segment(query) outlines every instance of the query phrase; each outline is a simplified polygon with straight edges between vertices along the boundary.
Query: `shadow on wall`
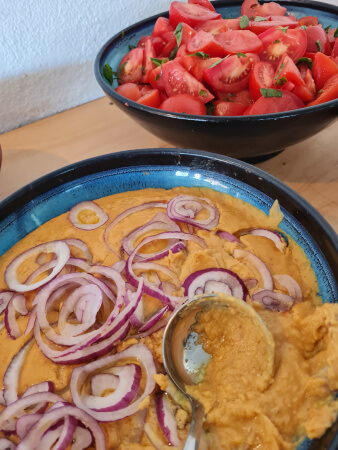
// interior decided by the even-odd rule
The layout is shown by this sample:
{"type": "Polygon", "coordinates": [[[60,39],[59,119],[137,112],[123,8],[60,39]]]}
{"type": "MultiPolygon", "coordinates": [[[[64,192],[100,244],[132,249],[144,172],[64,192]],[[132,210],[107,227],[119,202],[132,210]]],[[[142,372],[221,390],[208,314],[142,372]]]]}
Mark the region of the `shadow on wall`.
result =
{"type": "Polygon", "coordinates": [[[91,60],[82,63],[49,69],[39,72],[28,73],[22,76],[8,78],[10,79],[0,80],[0,133],[19,127],[76,106],[79,104],[79,98],[81,98],[81,104],[91,101],[103,96],[103,92],[96,82],[93,67],[95,63],[91,60]]]}

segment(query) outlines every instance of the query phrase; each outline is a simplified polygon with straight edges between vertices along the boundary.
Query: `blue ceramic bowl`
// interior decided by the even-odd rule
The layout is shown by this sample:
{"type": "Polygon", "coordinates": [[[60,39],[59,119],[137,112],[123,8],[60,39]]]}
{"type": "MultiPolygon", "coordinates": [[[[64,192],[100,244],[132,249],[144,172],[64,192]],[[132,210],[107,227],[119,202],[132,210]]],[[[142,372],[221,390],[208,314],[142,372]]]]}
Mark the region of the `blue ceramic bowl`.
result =
{"type": "MultiPolygon", "coordinates": [[[[319,290],[325,301],[336,302],[338,297],[338,239],[336,233],[317,211],[300,196],[275,178],[259,169],[234,159],[211,153],[191,150],[169,149],[144,149],[117,153],[94,158],[70,165],[45,176],[24,187],[0,203],[0,255],[29,233],[45,222],[67,211],[80,201],[91,200],[116,193],[153,187],[169,189],[176,186],[203,186],[238,197],[267,213],[272,205],[274,200],[278,198],[284,217],[280,227],[304,249],[316,273],[319,285],[319,290]]],[[[333,426],[324,437],[325,441],[304,441],[298,449],[337,449],[338,435],[333,440],[337,429],[333,426]]]]}
{"type": "MultiPolygon", "coordinates": [[[[225,117],[207,116],[197,116],[185,114],[167,112],[157,109],[141,105],[120,95],[114,91],[117,83],[110,86],[102,74],[103,65],[107,62],[115,71],[122,58],[129,50],[129,44],[136,45],[142,36],[151,34],[156,19],[160,16],[168,17],[168,13],[163,13],[140,22],[118,33],[104,45],[97,55],[95,62],[95,75],[98,82],[108,97],[112,99],[113,103],[134,119],[147,130],[164,140],[179,147],[193,148],[210,151],[254,162],[263,156],[270,155],[308,138],[319,132],[335,120],[338,114],[338,99],[324,104],[288,112],[265,115],[225,117]]],[[[324,27],[330,25],[334,27],[338,26],[338,7],[328,4],[302,0],[283,0],[278,2],[297,18],[313,15],[317,17],[324,27]]],[[[216,10],[224,17],[238,17],[240,13],[242,0],[214,1],[216,10]]]]}

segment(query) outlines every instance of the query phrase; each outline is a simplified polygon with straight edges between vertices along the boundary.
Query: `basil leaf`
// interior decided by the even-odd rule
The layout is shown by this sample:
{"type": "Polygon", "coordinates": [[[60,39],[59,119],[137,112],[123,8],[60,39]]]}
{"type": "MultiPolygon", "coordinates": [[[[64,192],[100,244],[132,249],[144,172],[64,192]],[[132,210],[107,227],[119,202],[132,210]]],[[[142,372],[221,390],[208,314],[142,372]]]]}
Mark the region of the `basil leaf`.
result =
{"type": "Polygon", "coordinates": [[[275,44],[282,42],[279,40],[276,40],[272,43],[275,44]]]}
{"type": "Polygon", "coordinates": [[[313,63],[312,59],[305,57],[301,57],[303,58],[298,58],[296,64],[301,63],[303,63],[307,65],[309,69],[312,69],[313,63]]]}
{"type": "Polygon", "coordinates": [[[169,59],[171,62],[171,60],[175,59],[177,52],[179,48],[177,45],[176,48],[175,46],[171,52],[170,51],[169,59]]]}
{"type": "Polygon", "coordinates": [[[284,84],[288,81],[286,77],[285,76],[280,78],[276,81],[275,85],[276,84],[278,86],[282,86],[284,84]]]}
{"type": "Polygon", "coordinates": [[[211,101],[205,104],[207,111],[207,115],[213,115],[214,109],[215,111],[215,106],[213,102],[211,101]]]}
{"type": "Polygon", "coordinates": [[[135,46],[130,44],[128,47],[129,47],[129,51],[130,50],[137,48],[135,46]]]}
{"type": "Polygon", "coordinates": [[[317,39],[316,44],[318,48],[318,50],[320,53],[322,49],[322,45],[319,39],[318,41],[317,39]]]}
{"type": "Polygon", "coordinates": [[[274,78],[275,80],[278,79],[281,73],[285,66],[285,63],[282,63],[279,70],[277,74],[274,78]]]}
{"type": "Polygon", "coordinates": [[[230,102],[235,102],[229,97],[234,97],[238,96],[234,93],[227,93],[226,96],[225,101],[230,102]]]}
{"type": "Polygon", "coordinates": [[[158,73],[155,78],[155,81],[158,81],[160,77],[160,76],[158,73]]]}
{"type": "Polygon", "coordinates": [[[199,95],[203,97],[207,97],[208,96],[207,91],[206,91],[202,89],[198,92],[198,96],[199,95]]]}
{"type": "Polygon", "coordinates": [[[287,25],[286,27],[274,28],[277,30],[282,31],[285,35],[289,27],[287,25]]]}
{"type": "Polygon", "coordinates": [[[262,88],[261,87],[260,91],[263,97],[267,98],[274,97],[282,97],[283,95],[282,91],[274,89],[262,88]]]}
{"type": "Polygon", "coordinates": [[[211,56],[203,52],[199,51],[191,54],[186,55],[189,56],[195,56],[199,57],[203,59],[209,59],[210,57],[211,56]]]}
{"type": "Polygon", "coordinates": [[[321,94],[323,91],[323,89],[320,89],[317,93],[317,94],[321,94]]]}
{"type": "Polygon", "coordinates": [[[239,22],[239,25],[241,29],[247,28],[249,24],[249,20],[247,16],[245,15],[243,16],[242,16],[239,22]]]}
{"type": "Polygon", "coordinates": [[[155,65],[157,67],[161,66],[162,64],[167,62],[168,60],[167,58],[163,59],[154,58],[150,58],[151,60],[155,65]]]}
{"type": "Polygon", "coordinates": [[[258,22],[263,21],[267,21],[267,19],[265,17],[257,16],[254,18],[254,21],[258,22]]]}
{"type": "Polygon", "coordinates": [[[103,75],[110,84],[112,84],[113,80],[113,72],[111,66],[108,64],[106,62],[103,68],[103,75]]]}
{"type": "Polygon", "coordinates": [[[328,32],[331,27],[331,25],[329,25],[325,28],[324,29],[327,34],[328,32]]]}
{"type": "Polygon", "coordinates": [[[243,57],[247,57],[247,55],[243,53],[236,53],[236,54],[238,58],[242,56],[243,57]]]}
{"type": "Polygon", "coordinates": [[[120,35],[121,41],[124,37],[124,33],[125,34],[123,30],[122,30],[120,35]]]}
{"type": "MultiPolygon", "coordinates": [[[[124,62],[118,69],[116,73],[116,78],[119,79],[122,72],[126,64],[126,62],[124,62]]],[[[143,67],[142,70],[143,72],[143,67]]]]}
{"type": "Polygon", "coordinates": [[[214,67],[216,66],[226,59],[230,56],[231,56],[230,54],[228,55],[220,60],[221,61],[218,61],[212,64],[209,68],[209,69],[214,67]]]}
{"type": "Polygon", "coordinates": [[[337,27],[334,33],[334,37],[337,38],[338,36],[338,27],[337,27]]]}
{"type": "Polygon", "coordinates": [[[300,27],[302,28],[300,29],[306,30],[307,28],[308,27],[304,25],[300,27]]]}
{"type": "Polygon", "coordinates": [[[174,36],[176,37],[176,42],[178,47],[180,46],[182,39],[183,27],[182,23],[179,23],[176,28],[174,32],[174,36]]]}

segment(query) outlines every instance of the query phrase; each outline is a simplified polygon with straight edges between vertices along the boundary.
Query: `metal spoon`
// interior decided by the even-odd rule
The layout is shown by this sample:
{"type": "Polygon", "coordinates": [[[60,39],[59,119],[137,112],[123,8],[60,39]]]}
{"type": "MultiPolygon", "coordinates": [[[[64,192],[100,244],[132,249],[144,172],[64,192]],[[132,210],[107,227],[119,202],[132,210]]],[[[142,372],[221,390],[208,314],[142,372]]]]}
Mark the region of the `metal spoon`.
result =
{"type": "Polygon", "coordinates": [[[168,375],[174,383],[189,399],[192,407],[192,418],[189,433],[183,450],[197,450],[199,446],[204,418],[204,409],[202,404],[195,398],[186,393],[186,386],[194,385],[203,380],[203,369],[209,361],[211,356],[204,351],[202,345],[198,343],[198,334],[193,330],[193,326],[196,322],[196,315],[207,308],[231,307],[236,309],[236,314],[243,314],[251,319],[262,330],[266,340],[267,354],[266,368],[264,375],[263,385],[269,386],[273,378],[274,364],[274,353],[275,345],[272,335],[261,318],[252,307],[242,300],[221,294],[207,294],[198,296],[187,302],[173,314],[168,323],[164,332],[162,346],[163,363],[168,375]]]}

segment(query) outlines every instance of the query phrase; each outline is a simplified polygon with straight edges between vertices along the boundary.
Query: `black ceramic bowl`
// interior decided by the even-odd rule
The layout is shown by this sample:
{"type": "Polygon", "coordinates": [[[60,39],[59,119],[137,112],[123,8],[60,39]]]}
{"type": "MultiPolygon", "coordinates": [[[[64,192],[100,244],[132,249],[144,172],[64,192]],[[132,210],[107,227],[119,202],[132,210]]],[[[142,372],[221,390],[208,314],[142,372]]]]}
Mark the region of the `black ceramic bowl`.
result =
{"type": "MultiPolygon", "coordinates": [[[[336,233],[316,210],[295,192],[275,178],[259,169],[245,163],[219,155],[199,151],[175,149],[144,149],[106,155],[82,161],[55,171],[27,185],[0,203],[0,256],[28,233],[47,221],[67,211],[80,201],[91,200],[116,193],[148,188],[162,188],[169,189],[176,186],[203,186],[241,198],[267,213],[275,198],[279,200],[284,217],[280,227],[288,234],[304,249],[317,275],[320,293],[326,301],[337,302],[338,286],[338,239],[336,233]]],[[[307,439],[299,446],[297,450],[337,450],[338,441],[337,424],[330,428],[322,439],[311,441],[307,439]]]]}
{"type": "MultiPolygon", "coordinates": [[[[98,82],[109,98],[120,108],[150,132],[164,140],[179,147],[185,147],[211,151],[241,159],[250,159],[270,155],[310,137],[322,130],[336,119],[338,112],[338,99],[327,103],[298,110],[267,115],[226,117],[198,116],[167,112],[157,109],[141,105],[122,96],[114,91],[117,84],[110,85],[102,74],[103,65],[107,62],[115,71],[121,59],[129,50],[129,44],[136,45],[142,36],[151,34],[156,19],[160,16],[169,17],[167,12],[142,21],[118,33],[104,45],[97,55],[95,62],[95,75],[98,82]]],[[[338,26],[338,7],[328,4],[302,0],[283,0],[278,2],[297,18],[313,15],[317,17],[324,27],[329,26],[338,26]]],[[[239,17],[242,0],[214,1],[217,12],[221,13],[223,17],[239,17]]]]}

